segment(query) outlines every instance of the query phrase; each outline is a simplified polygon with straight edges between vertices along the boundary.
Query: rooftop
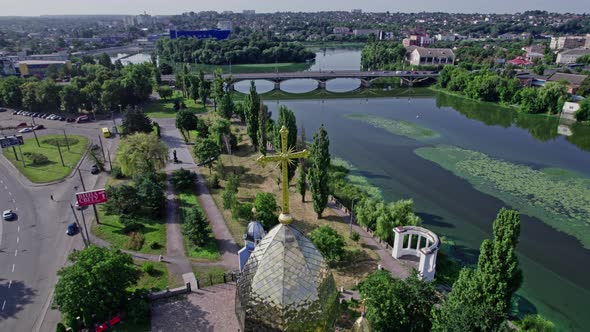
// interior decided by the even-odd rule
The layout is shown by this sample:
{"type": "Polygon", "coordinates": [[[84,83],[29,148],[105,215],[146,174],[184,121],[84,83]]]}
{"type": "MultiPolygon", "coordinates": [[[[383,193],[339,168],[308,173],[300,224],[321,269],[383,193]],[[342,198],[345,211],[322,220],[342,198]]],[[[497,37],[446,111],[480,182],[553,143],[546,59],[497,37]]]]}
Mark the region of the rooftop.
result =
{"type": "Polygon", "coordinates": [[[414,50],[420,54],[418,55],[422,56],[441,57],[454,56],[454,52],[451,49],[447,48],[429,48],[419,47],[414,50]]]}
{"type": "Polygon", "coordinates": [[[562,51],[561,54],[572,55],[583,55],[590,54],[590,49],[586,49],[580,48],[578,49],[573,49],[562,51]]]}
{"type": "Polygon", "coordinates": [[[575,85],[579,85],[582,81],[588,77],[588,75],[571,74],[563,73],[555,73],[546,80],[552,82],[566,81],[570,84],[575,85]]]}

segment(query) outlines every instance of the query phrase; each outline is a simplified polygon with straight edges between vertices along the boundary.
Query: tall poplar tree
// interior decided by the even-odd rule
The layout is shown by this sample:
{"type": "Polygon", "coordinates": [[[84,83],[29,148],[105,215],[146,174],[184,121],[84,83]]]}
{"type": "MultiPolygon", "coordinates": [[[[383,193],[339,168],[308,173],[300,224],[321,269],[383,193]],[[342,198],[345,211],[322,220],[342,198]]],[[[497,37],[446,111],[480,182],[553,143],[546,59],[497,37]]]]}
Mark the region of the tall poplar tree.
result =
{"type": "MultiPolygon", "coordinates": [[[[275,128],[274,139],[275,139],[274,146],[276,151],[282,151],[280,130],[283,125],[288,129],[287,149],[295,149],[297,145],[297,128],[296,119],[294,113],[285,106],[281,105],[279,109],[277,120],[274,127],[275,128]]],[[[288,178],[290,182],[293,177],[297,166],[297,161],[295,161],[288,166],[288,178]]]]}
{"type": "Polygon", "coordinates": [[[309,178],[310,190],[312,194],[313,207],[319,218],[321,218],[321,215],[327,204],[329,192],[328,183],[328,169],[330,165],[329,140],[328,135],[323,125],[322,125],[316,134],[314,134],[313,141],[311,148],[311,157],[310,155],[311,165],[309,168],[309,178]]]}
{"type": "Polygon", "coordinates": [[[249,95],[245,99],[244,103],[246,120],[247,132],[252,142],[253,147],[257,149],[259,145],[258,140],[258,130],[259,124],[258,117],[260,105],[260,98],[256,90],[256,87],[254,81],[251,81],[249,95]]]}
{"type": "Polygon", "coordinates": [[[268,120],[269,120],[268,107],[262,102],[260,102],[259,114],[258,118],[259,122],[258,134],[259,150],[263,155],[266,155],[267,142],[268,120]]]}
{"type": "Polygon", "coordinates": [[[302,202],[303,204],[305,201],[305,196],[307,189],[307,184],[306,179],[307,177],[306,172],[303,166],[303,163],[300,163],[298,171],[297,189],[301,196],[302,202]]]}

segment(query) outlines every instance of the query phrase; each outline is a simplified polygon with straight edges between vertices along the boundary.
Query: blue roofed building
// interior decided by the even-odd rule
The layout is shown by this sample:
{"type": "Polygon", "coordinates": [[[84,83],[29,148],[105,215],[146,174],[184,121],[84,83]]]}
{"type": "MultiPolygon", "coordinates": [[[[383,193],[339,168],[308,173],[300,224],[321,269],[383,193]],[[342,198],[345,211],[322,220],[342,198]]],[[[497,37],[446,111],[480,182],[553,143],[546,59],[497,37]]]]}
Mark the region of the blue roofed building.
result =
{"type": "Polygon", "coordinates": [[[169,35],[170,39],[174,39],[184,37],[189,38],[206,39],[213,38],[219,40],[224,40],[228,38],[231,31],[229,30],[209,29],[211,30],[170,30],[169,35]]]}

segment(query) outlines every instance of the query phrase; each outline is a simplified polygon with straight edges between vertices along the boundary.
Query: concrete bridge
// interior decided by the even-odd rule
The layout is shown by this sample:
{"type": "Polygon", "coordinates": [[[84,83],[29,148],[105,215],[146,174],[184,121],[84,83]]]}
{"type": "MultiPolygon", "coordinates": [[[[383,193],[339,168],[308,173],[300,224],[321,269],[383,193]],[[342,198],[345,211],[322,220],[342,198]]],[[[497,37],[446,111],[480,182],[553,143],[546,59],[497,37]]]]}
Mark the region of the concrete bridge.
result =
{"type": "MultiPolygon", "coordinates": [[[[357,79],[361,80],[361,87],[367,88],[371,86],[371,82],[377,79],[389,77],[399,77],[401,81],[402,85],[411,86],[417,83],[430,79],[435,79],[439,76],[438,72],[424,71],[320,71],[316,72],[312,71],[304,72],[283,72],[261,73],[251,73],[223,74],[222,77],[229,82],[229,87],[231,91],[235,83],[243,81],[260,80],[266,80],[274,83],[274,89],[279,91],[281,82],[296,79],[312,79],[318,81],[318,89],[325,89],[327,81],[340,78],[357,79]]],[[[175,79],[175,75],[163,75],[161,80],[173,82],[175,79]]],[[[213,74],[206,74],[205,79],[209,81],[213,79],[213,74]]]]}

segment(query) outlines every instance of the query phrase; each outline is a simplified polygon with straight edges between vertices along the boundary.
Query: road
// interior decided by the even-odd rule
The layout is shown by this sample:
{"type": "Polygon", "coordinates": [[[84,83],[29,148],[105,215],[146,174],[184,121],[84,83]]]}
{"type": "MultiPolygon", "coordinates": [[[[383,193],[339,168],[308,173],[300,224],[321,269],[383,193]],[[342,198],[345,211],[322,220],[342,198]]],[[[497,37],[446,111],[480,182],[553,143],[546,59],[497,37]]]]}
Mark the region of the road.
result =
{"type": "MultiPolygon", "coordinates": [[[[71,237],[65,234],[67,225],[75,220],[69,206],[73,201],[75,192],[83,190],[78,176],[69,177],[63,182],[46,186],[35,186],[23,179],[4,157],[0,155],[0,210],[11,209],[19,215],[15,221],[1,221],[0,232],[0,331],[55,331],[56,324],[60,319],[60,313],[50,308],[53,290],[57,277],[57,270],[66,264],[67,255],[75,248],[80,249],[84,247],[79,234],[71,237]],[[51,194],[55,200],[51,200],[51,194]]],[[[51,133],[63,133],[62,128],[66,128],[67,133],[85,135],[98,145],[98,134],[107,122],[85,124],[85,126],[56,121],[36,119],[36,123],[42,123],[49,128],[38,132],[39,135],[51,133]]],[[[98,176],[90,174],[91,161],[85,159],[80,167],[87,190],[104,186],[105,178],[104,173],[98,176]]],[[[25,121],[22,117],[4,113],[0,117],[0,122],[3,126],[15,122],[25,121]]],[[[103,140],[106,149],[114,152],[119,139],[103,140]]],[[[88,209],[84,212],[89,218],[92,209],[88,209]]],[[[25,137],[33,135],[24,133],[25,137]]],[[[2,134],[12,134],[6,131],[2,134]]]]}
{"type": "MultiPolygon", "coordinates": [[[[415,72],[405,71],[307,71],[303,72],[280,72],[258,73],[248,73],[222,74],[223,79],[231,77],[233,82],[237,82],[247,80],[259,80],[282,81],[292,79],[305,79],[328,80],[338,78],[355,78],[369,80],[385,77],[396,77],[413,78],[417,79],[422,78],[434,78],[438,77],[438,72],[424,71],[415,72]]],[[[162,75],[162,81],[175,81],[175,75],[162,75]]],[[[209,74],[205,75],[205,80],[213,80],[213,75],[209,74]]]]}

